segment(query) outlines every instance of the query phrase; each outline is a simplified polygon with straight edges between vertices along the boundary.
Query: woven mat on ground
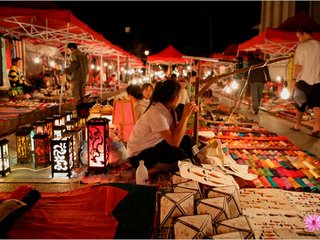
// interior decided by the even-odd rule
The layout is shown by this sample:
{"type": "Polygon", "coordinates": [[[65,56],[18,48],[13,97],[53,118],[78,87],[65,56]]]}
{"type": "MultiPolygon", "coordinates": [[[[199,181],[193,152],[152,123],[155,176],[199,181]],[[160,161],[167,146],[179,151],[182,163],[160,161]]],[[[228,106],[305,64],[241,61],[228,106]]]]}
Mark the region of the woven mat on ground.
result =
{"type": "Polygon", "coordinates": [[[156,205],[156,199],[157,195],[158,187],[150,186],[145,186],[132,184],[118,183],[110,183],[107,185],[111,185],[128,191],[129,193],[118,205],[112,214],[118,220],[119,224],[116,232],[115,239],[150,239],[154,237],[155,226],[154,225],[156,216],[157,218],[156,205]]]}

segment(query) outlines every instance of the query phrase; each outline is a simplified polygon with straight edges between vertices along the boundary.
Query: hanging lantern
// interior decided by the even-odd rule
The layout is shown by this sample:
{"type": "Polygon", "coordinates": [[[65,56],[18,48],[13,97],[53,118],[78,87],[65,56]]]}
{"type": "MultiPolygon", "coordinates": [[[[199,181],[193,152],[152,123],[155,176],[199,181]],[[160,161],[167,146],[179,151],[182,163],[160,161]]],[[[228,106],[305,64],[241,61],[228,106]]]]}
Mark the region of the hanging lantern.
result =
{"type": "Polygon", "coordinates": [[[67,136],[55,138],[50,140],[51,150],[51,155],[52,173],[52,177],[54,177],[54,174],[57,173],[61,174],[68,173],[66,174],[70,179],[72,175],[73,165],[73,141],[72,136],[67,136]]]}
{"type": "Polygon", "coordinates": [[[34,139],[35,147],[35,168],[39,167],[45,167],[50,165],[50,148],[49,135],[46,133],[42,134],[36,134],[33,139],[34,139]]]}
{"type": "Polygon", "coordinates": [[[46,121],[46,128],[47,132],[46,133],[50,136],[48,137],[53,138],[53,128],[54,118],[52,117],[47,117],[45,121],[46,121]]]}
{"type": "Polygon", "coordinates": [[[20,163],[27,163],[32,161],[32,148],[31,144],[30,131],[29,131],[26,129],[21,129],[16,132],[16,142],[17,158],[17,162],[20,163]]]}
{"type": "Polygon", "coordinates": [[[66,111],[65,114],[65,120],[66,122],[71,121],[71,120],[73,116],[73,115],[72,111],[66,111]]]}
{"type": "Polygon", "coordinates": [[[8,142],[10,142],[6,139],[1,139],[0,142],[0,173],[3,177],[7,175],[6,174],[11,172],[10,165],[9,151],[8,142]]]}
{"type": "Polygon", "coordinates": [[[42,120],[38,121],[36,121],[33,125],[35,129],[35,135],[39,134],[43,134],[47,132],[46,125],[47,127],[46,121],[42,120]]]}
{"type": "Polygon", "coordinates": [[[106,173],[107,171],[109,144],[109,120],[104,118],[94,118],[87,121],[88,143],[88,173],[90,174],[91,172],[96,173],[106,173]]]}
{"type": "Polygon", "coordinates": [[[56,137],[61,138],[66,129],[66,127],[64,126],[54,126],[53,129],[53,137],[56,138],[56,137]]]}

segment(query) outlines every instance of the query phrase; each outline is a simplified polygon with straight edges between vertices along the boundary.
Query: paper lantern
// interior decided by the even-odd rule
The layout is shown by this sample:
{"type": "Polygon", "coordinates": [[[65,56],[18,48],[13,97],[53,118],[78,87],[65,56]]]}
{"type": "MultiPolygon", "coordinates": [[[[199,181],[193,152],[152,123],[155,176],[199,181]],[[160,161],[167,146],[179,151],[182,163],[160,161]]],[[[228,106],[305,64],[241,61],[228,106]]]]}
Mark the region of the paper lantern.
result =
{"type": "Polygon", "coordinates": [[[17,158],[17,162],[20,163],[27,163],[32,161],[32,148],[31,144],[30,131],[26,129],[19,129],[16,133],[16,144],[17,158]]]}
{"type": "Polygon", "coordinates": [[[34,139],[35,149],[34,154],[35,152],[35,168],[40,167],[45,167],[50,165],[50,146],[49,135],[46,133],[42,134],[36,134],[33,139],[34,139]]]}
{"type": "Polygon", "coordinates": [[[59,137],[57,138],[61,138],[62,137],[64,132],[65,132],[66,128],[65,126],[53,126],[53,137],[55,138],[59,137]]]}
{"type": "Polygon", "coordinates": [[[28,124],[24,126],[20,129],[28,131],[30,133],[31,145],[31,151],[34,151],[34,143],[33,138],[35,134],[35,130],[33,126],[30,124],[28,124]]]}
{"type": "Polygon", "coordinates": [[[46,133],[50,136],[48,137],[53,138],[53,128],[54,118],[52,117],[47,117],[46,120],[46,128],[47,132],[46,133]]]}
{"type": "Polygon", "coordinates": [[[43,134],[47,132],[46,126],[47,127],[46,121],[42,120],[39,121],[37,121],[33,124],[35,131],[35,135],[39,134],[43,134]]]}
{"type": "Polygon", "coordinates": [[[89,110],[90,114],[89,119],[96,118],[101,118],[101,110],[103,106],[101,104],[97,103],[89,110]]]}
{"type": "Polygon", "coordinates": [[[71,121],[71,120],[73,116],[73,115],[72,111],[66,111],[65,114],[65,120],[66,122],[71,121]]]}
{"type": "Polygon", "coordinates": [[[82,132],[80,127],[75,127],[71,130],[68,130],[64,133],[69,134],[71,134],[73,137],[73,148],[74,152],[73,154],[74,158],[73,163],[74,161],[74,167],[80,167],[80,156],[81,142],[81,138],[82,132]]]}
{"type": "Polygon", "coordinates": [[[61,174],[68,173],[66,174],[70,179],[72,175],[73,163],[73,140],[72,136],[67,136],[55,138],[50,140],[51,150],[51,157],[52,173],[52,177],[54,177],[54,174],[57,173],[61,174]]]}
{"type": "Polygon", "coordinates": [[[107,171],[108,160],[109,150],[109,120],[104,118],[92,118],[87,122],[88,142],[88,173],[106,173],[107,171]]]}
{"type": "Polygon", "coordinates": [[[122,136],[122,141],[127,142],[132,131],[136,121],[134,113],[133,104],[131,100],[128,100],[124,99],[118,100],[114,99],[114,103],[113,114],[112,118],[113,124],[117,125],[120,131],[120,135],[122,136]]]}
{"type": "Polygon", "coordinates": [[[54,121],[53,127],[54,125],[54,127],[57,126],[64,126],[65,124],[65,117],[61,115],[53,115],[54,121]]]}
{"type": "Polygon", "coordinates": [[[6,139],[1,139],[0,142],[0,173],[2,176],[6,176],[6,174],[11,172],[10,165],[9,151],[8,142],[10,142],[6,139]]]}

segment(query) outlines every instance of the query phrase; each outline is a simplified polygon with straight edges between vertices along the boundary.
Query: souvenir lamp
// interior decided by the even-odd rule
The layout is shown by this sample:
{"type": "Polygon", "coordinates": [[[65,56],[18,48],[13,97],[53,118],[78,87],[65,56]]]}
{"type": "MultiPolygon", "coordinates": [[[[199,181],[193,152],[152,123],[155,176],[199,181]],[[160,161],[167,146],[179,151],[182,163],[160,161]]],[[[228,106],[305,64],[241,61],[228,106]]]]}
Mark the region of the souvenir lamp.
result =
{"type": "Polygon", "coordinates": [[[136,122],[133,108],[133,104],[132,101],[123,98],[119,100],[115,99],[114,101],[113,114],[112,119],[112,123],[116,125],[120,131],[120,137],[122,141],[127,142],[130,135],[136,122]]]}
{"type": "Polygon", "coordinates": [[[40,134],[36,134],[33,138],[35,147],[34,156],[35,154],[35,168],[40,167],[46,167],[50,165],[50,148],[49,135],[46,133],[38,133],[40,134]]]}
{"type": "Polygon", "coordinates": [[[103,118],[107,118],[111,123],[112,121],[113,107],[110,105],[106,105],[102,107],[101,110],[101,117],[103,118]]]}
{"type": "Polygon", "coordinates": [[[52,175],[53,179],[55,173],[61,174],[65,174],[65,172],[70,179],[72,175],[73,165],[73,139],[72,135],[66,135],[62,137],[56,137],[50,140],[51,148],[51,157],[52,175]]]}
{"type": "Polygon", "coordinates": [[[71,120],[73,116],[73,115],[72,111],[66,111],[65,114],[65,118],[66,122],[71,121],[71,120]]]}
{"type": "Polygon", "coordinates": [[[288,83],[289,82],[285,81],[283,82],[284,86],[282,90],[280,95],[282,99],[286,100],[289,99],[290,94],[288,88],[287,89],[288,85],[288,83]]]}
{"type": "Polygon", "coordinates": [[[46,121],[42,120],[38,121],[37,121],[33,124],[35,131],[35,135],[40,134],[48,133],[47,132],[47,125],[46,121]]]}
{"type": "Polygon", "coordinates": [[[17,162],[20,163],[27,163],[32,161],[32,148],[30,134],[30,130],[29,130],[26,128],[20,128],[16,133],[16,144],[17,158],[17,162]]]}
{"type": "Polygon", "coordinates": [[[33,126],[30,124],[28,124],[24,126],[23,125],[22,129],[30,132],[31,146],[31,150],[34,151],[34,142],[32,141],[35,134],[35,130],[33,126]]]}
{"type": "Polygon", "coordinates": [[[10,165],[9,151],[8,142],[10,142],[6,139],[1,139],[0,142],[0,173],[3,177],[7,175],[6,174],[11,172],[10,165]]]}
{"type": "Polygon", "coordinates": [[[107,170],[108,161],[109,153],[109,120],[105,118],[92,118],[87,122],[88,142],[88,174],[95,173],[102,173],[106,174],[107,170]]]}
{"type": "Polygon", "coordinates": [[[74,158],[73,163],[74,161],[74,167],[79,167],[80,165],[80,154],[82,135],[82,131],[81,127],[78,126],[78,119],[76,118],[72,118],[71,120],[66,123],[67,130],[66,130],[65,134],[69,134],[73,136],[73,148],[74,152],[73,154],[74,158]]]}
{"type": "Polygon", "coordinates": [[[87,118],[83,117],[81,117],[77,120],[79,120],[78,122],[78,126],[80,127],[82,131],[81,136],[81,141],[87,141],[87,133],[86,126],[87,118]]]}
{"type": "Polygon", "coordinates": [[[101,104],[97,103],[88,111],[90,112],[89,119],[96,118],[101,118],[101,110],[103,106],[101,104]]]}
{"type": "Polygon", "coordinates": [[[66,129],[65,124],[65,118],[63,116],[59,115],[54,115],[53,118],[54,118],[53,129],[53,135],[54,139],[56,137],[62,137],[63,133],[66,129]]]}
{"type": "Polygon", "coordinates": [[[47,134],[48,134],[50,138],[53,138],[53,128],[54,118],[52,117],[48,117],[45,119],[46,123],[47,134]]]}

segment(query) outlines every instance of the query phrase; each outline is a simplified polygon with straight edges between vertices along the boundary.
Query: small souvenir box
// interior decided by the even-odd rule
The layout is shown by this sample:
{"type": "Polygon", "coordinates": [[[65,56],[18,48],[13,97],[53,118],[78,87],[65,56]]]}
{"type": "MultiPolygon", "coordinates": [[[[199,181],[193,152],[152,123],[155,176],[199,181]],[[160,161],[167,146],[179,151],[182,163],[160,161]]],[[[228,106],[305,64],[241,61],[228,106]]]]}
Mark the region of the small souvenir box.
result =
{"type": "Polygon", "coordinates": [[[174,224],[174,235],[175,239],[207,239],[213,235],[213,229],[211,220],[211,216],[208,214],[203,214],[201,215],[186,216],[178,217],[176,220],[174,224]]]}
{"type": "Polygon", "coordinates": [[[199,183],[195,181],[189,181],[181,183],[174,185],[173,186],[173,190],[175,193],[182,192],[192,192],[194,195],[196,200],[197,199],[201,199],[203,197],[202,194],[199,183]]]}
{"type": "Polygon", "coordinates": [[[194,213],[194,194],[192,193],[166,193],[165,195],[161,196],[160,203],[160,227],[170,227],[170,224],[172,220],[172,217],[175,217],[187,215],[193,215],[194,213]]]}
{"type": "Polygon", "coordinates": [[[217,197],[215,198],[209,198],[203,199],[196,201],[196,208],[197,214],[210,214],[213,222],[222,221],[230,218],[230,214],[227,199],[227,197],[217,197]]]}
{"type": "Polygon", "coordinates": [[[241,214],[242,210],[241,209],[238,191],[235,186],[224,186],[226,187],[222,187],[212,188],[207,191],[207,196],[205,197],[212,198],[225,196],[227,199],[229,209],[231,218],[237,217],[241,214]]]}
{"type": "Polygon", "coordinates": [[[239,231],[241,232],[245,240],[246,239],[254,239],[254,233],[250,224],[246,216],[241,216],[234,218],[225,220],[220,222],[217,222],[213,225],[215,225],[215,230],[217,234],[230,233],[230,232],[239,231]]]}

